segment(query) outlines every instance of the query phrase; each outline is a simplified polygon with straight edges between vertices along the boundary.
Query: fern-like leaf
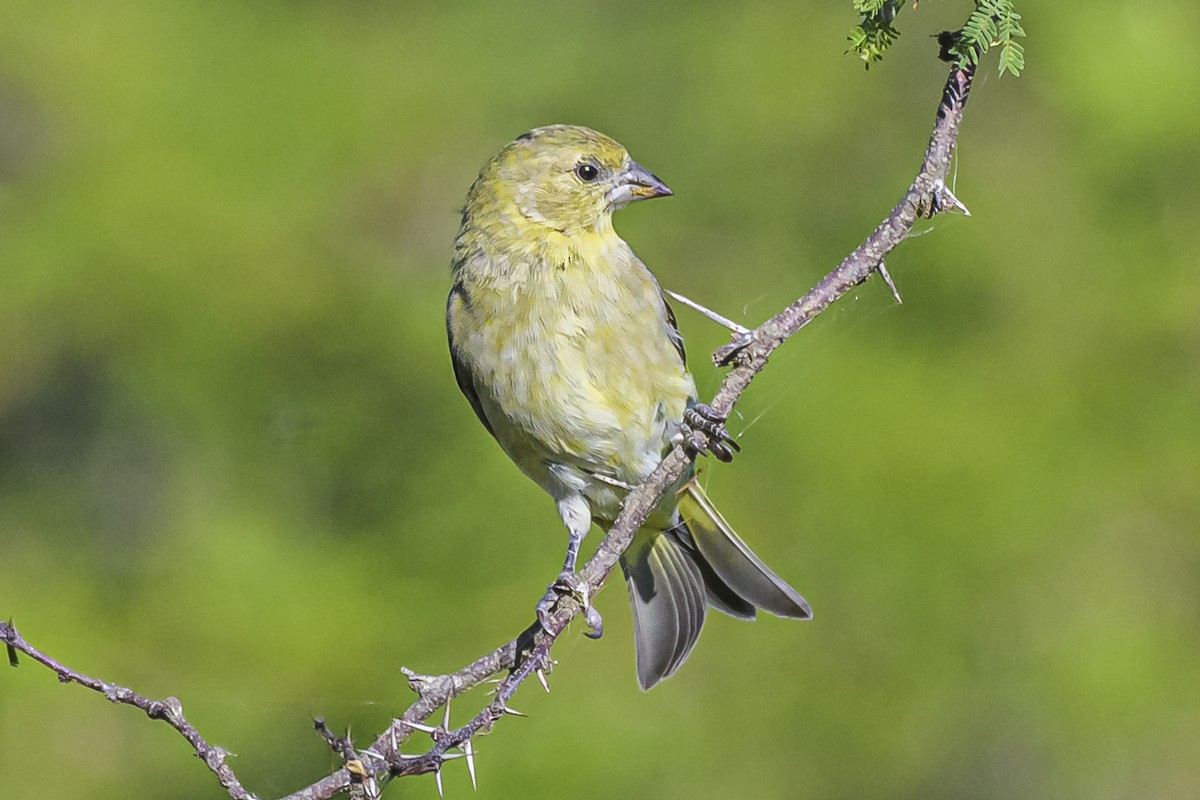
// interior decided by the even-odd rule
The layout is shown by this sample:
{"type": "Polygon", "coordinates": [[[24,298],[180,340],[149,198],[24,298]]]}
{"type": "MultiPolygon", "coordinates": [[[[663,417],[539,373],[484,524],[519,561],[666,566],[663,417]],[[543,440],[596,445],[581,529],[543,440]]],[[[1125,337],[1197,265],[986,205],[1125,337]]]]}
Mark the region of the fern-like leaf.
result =
{"type": "MultiPolygon", "coordinates": [[[[993,47],[999,47],[999,72],[1019,76],[1025,65],[1023,47],[1015,40],[1026,35],[1020,22],[1021,16],[1015,11],[1012,0],[975,0],[975,7],[949,49],[950,58],[961,64],[976,64],[993,47]]],[[[892,25],[895,18],[907,0],[852,0],[853,9],[860,14],[860,22],[849,32],[847,53],[855,53],[869,69],[871,63],[882,60],[886,50],[898,39],[899,31],[892,25]]],[[[913,8],[917,7],[917,0],[913,0],[913,8]]]]}
{"type": "Polygon", "coordinates": [[[1024,49],[1015,39],[1026,35],[1020,23],[1021,16],[1014,9],[1012,0],[976,0],[976,7],[962,28],[958,42],[952,50],[961,63],[977,64],[980,58],[992,47],[1000,46],[999,70],[1001,74],[1008,73],[1018,77],[1024,66],[1024,49]]]}

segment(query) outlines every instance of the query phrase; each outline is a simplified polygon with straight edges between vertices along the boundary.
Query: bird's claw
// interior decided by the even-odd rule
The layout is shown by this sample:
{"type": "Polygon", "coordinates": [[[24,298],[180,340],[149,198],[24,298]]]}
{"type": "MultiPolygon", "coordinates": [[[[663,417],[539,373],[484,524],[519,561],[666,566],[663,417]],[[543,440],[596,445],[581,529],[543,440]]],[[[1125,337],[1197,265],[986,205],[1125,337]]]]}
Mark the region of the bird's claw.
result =
{"type": "Polygon", "coordinates": [[[741,449],[737,442],[733,439],[724,425],[726,419],[706,404],[696,403],[685,411],[683,420],[686,425],[696,431],[704,433],[706,439],[701,446],[689,437],[688,441],[698,454],[702,454],[706,451],[711,453],[719,460],[726,463],[732,461],[734,453],[741,449]]]}
{"type": "Polygon", "coordinates": [[[584,635],[597,640],[603,635],[603,621],[601,616],[591,603],[588,584],[580,579],[576,573],[564,570],[548,588],[545,594],[536,606],[537,618],[544,630],[551,631],[551,614],[560,599],[564,597],[571,597],[578,601],[583,608],[583,616],[589,630],[584,635]]]}

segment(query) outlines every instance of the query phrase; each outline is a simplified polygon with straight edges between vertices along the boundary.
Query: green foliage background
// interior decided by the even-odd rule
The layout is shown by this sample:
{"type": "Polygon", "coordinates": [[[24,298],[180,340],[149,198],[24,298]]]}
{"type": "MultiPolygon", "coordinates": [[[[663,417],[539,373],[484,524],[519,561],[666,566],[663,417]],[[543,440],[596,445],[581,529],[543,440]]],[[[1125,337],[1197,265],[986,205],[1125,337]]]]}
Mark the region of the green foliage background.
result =
{"type": "MultiPolygon", "coordinates": [[[[846,3],[360,3],[112,0],[100,3],[0,1],[0,607],[35,643],[78,668],[156,696],[175,694],[206,735],[235,752],[239,775],[264,798],[299,788],[333,764],[308,722],[317,713],[366,737],[409,701],[398,668],[454,668],[521,629],[560,561],[564,536],[550,502],[509,464],[457,394],[445,350],[442,314],[457,207],[481,164],[508,139],[534,125],[571,120],[612,133],[671,184],[678,196],[622,212],[617,226],[667,285],[753,325],[805,290],[857,243],[897,198],[918,165],[945,74],[926,35],[962,23],[970,4],[926,2],[899,21],[905,36],[869,74],[844,50],[853,15],[846,3]]],[[[1168,798],[1200,796],[1200,238],[1200,124],[1195,97],[1197,6],[1180,0],[1144,5],[1104,1],[1024,8],[1028,67],[1022,80],[980,75],[963,130],[956,190],[975,216],[938,219],[888,261],[907,302],[897,307],[877,280],[846,298],[779,353],[740,407],[741,458],[703,473],[727,517],[815,606],[812,624],[713,618],[686,669],[649,695],[636,690],[624,588],[614,584],[599,599],[609,632],[598,644],[573,632],[561,645],[550,697],[529,686],[514,704],[529,714],[477,743],[481,797],[1168,798]]],[[[222,797],[216,783],[168,728],[68,686],[27,660],[0,673],[0,794],[6,797],[222,797]]],[[[705,359],[724,334],[680,310],[702,392],[719,381],[705,359]]],[[[435,797],[430,777],[393,786],[393,796],[435,797]]],[[[450,796],[468,796],[467,772],[458,765],[445,776],[450,796]]]]}

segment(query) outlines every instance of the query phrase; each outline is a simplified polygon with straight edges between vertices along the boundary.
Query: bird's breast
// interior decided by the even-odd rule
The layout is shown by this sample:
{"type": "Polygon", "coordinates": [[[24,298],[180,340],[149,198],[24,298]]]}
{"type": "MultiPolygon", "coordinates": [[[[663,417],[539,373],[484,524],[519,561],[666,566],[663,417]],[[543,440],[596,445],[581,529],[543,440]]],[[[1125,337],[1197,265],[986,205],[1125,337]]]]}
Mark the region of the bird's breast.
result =
{"type": "Polygon", "coordinates": [[[676,430],[695,388],[671,337],[673,333],[657,282],[618,238],[619,246],[596,245],[591,252],[579,247],[513,263],[481,265],[487,280],[465,281],[467,300],[457,314],[463,318],[457,326],[451,311],[451,333],[482,387],[488,387],[491,395],[484,404],[499,441],[519,465],[540,482],[558,477],[534,475],[555,465],[586,474],[591,471],[623,482],[637,482],[653,469],[676,430]]]}

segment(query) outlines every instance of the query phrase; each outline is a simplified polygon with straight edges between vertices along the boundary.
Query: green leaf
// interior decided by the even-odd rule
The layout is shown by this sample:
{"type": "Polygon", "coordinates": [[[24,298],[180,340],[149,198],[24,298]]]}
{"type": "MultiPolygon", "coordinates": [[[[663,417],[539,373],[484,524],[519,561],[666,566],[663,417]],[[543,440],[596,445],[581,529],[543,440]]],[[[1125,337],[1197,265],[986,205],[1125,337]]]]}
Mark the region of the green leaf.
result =
{"type": "MultiPolygon", "coordinates": [[[[960,64],[975,64],[994,47],[999,47],[999,73],[1018,76],[1024,68],[1024,49],[1015,39],[1026,35],[1020,22],[1021,16],[1015,11],[1012,0],[975,0],[975,6],[958,35],[958,41],[950,50],[960,64]]],[[[899,36],[899,31],[892,25],[896,16],[904,6],[905,0],[851,0],[853,9],[860,14],[860,21],[848,34],[846,52],[855,54],[869,68],[870,64],[882,60],[887,50],[899,36]]]]}

